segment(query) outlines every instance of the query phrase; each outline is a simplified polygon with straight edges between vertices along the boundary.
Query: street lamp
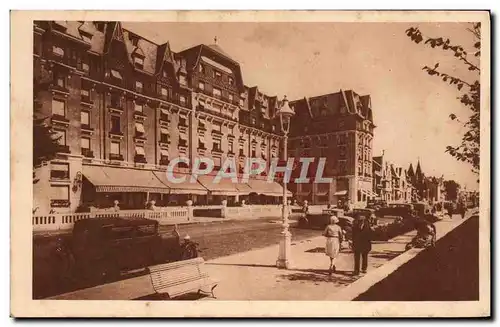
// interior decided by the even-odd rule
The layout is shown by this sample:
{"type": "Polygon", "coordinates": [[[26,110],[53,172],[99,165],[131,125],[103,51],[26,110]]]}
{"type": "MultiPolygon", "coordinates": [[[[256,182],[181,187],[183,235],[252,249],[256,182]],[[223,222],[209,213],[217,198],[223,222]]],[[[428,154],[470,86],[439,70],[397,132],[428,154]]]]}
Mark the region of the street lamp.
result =
{"type": "MultiPolygon", "coordinates": [[[[283,223],[282,225],[283,229],[281,233],[282,237],[279,246],[279,255],[276,264],[278,268],[285,269],[290,268],[291,244],[291,234],[289,231],[289,223],[288,219],[289,213],[287,199],[287,183],[286,176],[284,176],[283,183],[283,202],[282,213],[283,223]]],[[[286,95],[282,101],[282,105],[276,114],[280,117],[281,130],[284,135],[284,159],[286,163],[288,161],[287,148],[287,141],[290,128],[290,122],[291,118],[295,113],[289,106],[286,95]]]]}

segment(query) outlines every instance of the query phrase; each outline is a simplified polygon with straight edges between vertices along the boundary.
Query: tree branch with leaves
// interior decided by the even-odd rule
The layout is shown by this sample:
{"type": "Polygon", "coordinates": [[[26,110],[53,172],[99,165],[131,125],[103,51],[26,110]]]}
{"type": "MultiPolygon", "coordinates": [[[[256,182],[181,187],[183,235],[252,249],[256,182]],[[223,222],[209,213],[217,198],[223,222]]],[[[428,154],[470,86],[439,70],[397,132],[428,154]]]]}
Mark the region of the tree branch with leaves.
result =
{"type": "Polygon", "coordinates": [[[462,124],[467,130],[462,137],[461,142],[458,146],[447,146],[445,151],[460,161],[469,163],[472,167],[472,172],[479,173],[480,155],[480,83],[479,81],[480,69],[479,65],[473,63],[471,57],[480,58],[481,40],[481,27],[480,23],[472,23],[470,28],[466,30],[473,35],[474,43],[472,52],[466,51],[462,45],[455,44],[448,38],[438,37],[434,38],[425,36],[422,34],[418,27],[412,27],[406,30],[406,34],[411,40],[417,44],[423,44],[432,48],[452,53],[455,58],[470,72],[475,73],[474,80],[468,81],[440,70],[439,63],[430,66],[426,65],[421,69],[431,76],[441,78],[443,82],[447,83],[451,86],[456,88],[460,95],[457,99],[471,111],[470,115],[466,120],[462,121],[453,113],[449,115],[450,119],[462,124]]]}

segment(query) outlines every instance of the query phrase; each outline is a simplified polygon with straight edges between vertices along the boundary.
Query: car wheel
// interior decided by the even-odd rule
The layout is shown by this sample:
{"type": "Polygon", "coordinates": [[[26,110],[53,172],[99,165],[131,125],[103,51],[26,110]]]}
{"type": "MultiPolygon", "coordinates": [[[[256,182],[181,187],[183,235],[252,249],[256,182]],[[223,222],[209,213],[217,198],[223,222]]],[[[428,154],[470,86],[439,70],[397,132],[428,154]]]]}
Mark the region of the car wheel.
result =
{"type": "Polygon", "coordinates": [[[195,245],[193,244],[188,244],[182,251],[181,256],[181,260],[187,260],[191,259],[199,257],[198,256],[198,251],[195,245]]]}

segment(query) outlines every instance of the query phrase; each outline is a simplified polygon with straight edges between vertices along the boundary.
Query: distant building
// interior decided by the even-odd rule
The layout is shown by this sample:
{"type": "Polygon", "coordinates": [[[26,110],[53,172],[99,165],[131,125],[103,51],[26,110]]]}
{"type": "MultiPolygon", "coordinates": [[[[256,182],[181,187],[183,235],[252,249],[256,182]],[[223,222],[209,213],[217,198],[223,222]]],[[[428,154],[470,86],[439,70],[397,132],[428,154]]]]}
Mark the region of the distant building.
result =
{"type": "MultiPolygon", "coordinates": [[[[288,148],[288,155],[298,160],[302,157],[310,157],[315,158],[315,163],[311,165],[308,174],[311,179],[309,183],[292,184],[290,189],[296,196],[299,201],[307,200],[317,204],[335,204],[339,201],[349,201],[354,204],[364,205],[367,200],[377,195],[373,192],[372,173],[372,147],[375,127],[373,120],[371,100],[369,95],[361,96],[352,90],[345,91],[341,90],[337,92],[298,100],[290,102],[296,113],[292,120],[288,148]],[[316,174],[317,162],[320,157],[326,158],[326,164],[323,176],[333,178],[333,183],[315,183],[313,178],[316,174]]],[[[293,176],[297,177],[301,169],[296,169],[293,176]]]]}

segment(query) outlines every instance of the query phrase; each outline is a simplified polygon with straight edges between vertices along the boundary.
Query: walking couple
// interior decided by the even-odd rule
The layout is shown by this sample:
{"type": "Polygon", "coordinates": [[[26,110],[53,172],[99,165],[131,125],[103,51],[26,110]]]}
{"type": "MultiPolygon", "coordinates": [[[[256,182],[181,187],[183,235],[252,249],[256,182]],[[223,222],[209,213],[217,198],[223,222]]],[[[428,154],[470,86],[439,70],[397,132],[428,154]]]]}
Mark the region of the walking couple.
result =
{"type": "MultiPolygon", "coordinates": [[[[360,215],[354,222],[352,228],[352,246],[354,254],[354,275],[359,275],[360,271],[360,264],[361,262],[361,272],[366,273],[368,262],[368,254],[371,250],[371,244],[372,230],[369,222],[366,216],[360,215]]],[[[339,220],[336,216],[330,216],[330,224],[325,229],[323,234],[326,238],[325,254],[330,258],[330,265],[329,270],[330,274],[335,272],[336,270],[335,262],[342,248],[342,242],[344,241],[345,233],[339,225],[338,226],[339,220]]]]}

